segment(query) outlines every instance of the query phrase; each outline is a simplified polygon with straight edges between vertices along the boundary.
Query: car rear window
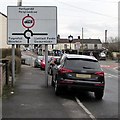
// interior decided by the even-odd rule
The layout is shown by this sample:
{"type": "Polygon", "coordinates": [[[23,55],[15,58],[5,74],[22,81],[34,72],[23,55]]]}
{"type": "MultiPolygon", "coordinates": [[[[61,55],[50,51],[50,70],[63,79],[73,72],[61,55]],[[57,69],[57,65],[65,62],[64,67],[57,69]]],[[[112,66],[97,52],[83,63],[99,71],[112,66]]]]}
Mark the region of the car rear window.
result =
{"type": "Polygon", "coordinates": [[[83,69],[100,69],[100,65],[99,65],[98,61],[89,59],[82,59],[78,58],[77,59],[75,58],[74,58],[70,59],[72,58],[67,58],[64,65],[65,65],[66,68],[73,69],[78,69],[76,70],[83,69]]]}

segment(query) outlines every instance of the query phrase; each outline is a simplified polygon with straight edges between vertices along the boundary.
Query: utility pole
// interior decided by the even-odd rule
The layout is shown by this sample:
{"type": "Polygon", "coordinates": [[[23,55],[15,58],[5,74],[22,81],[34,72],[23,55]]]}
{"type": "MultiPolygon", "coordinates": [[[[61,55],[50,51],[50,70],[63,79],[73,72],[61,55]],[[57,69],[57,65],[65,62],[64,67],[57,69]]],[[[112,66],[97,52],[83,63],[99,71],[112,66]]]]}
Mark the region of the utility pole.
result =
{"type": "MultiPolygon", "coordinates": [[[[17,0],[17,6],[22,6],[22,0],[17,0]]],[[[16,45],[16,48],[20,48],[20,45],[16,45]]]]}
{"type": "MultiPolygon", "coordinates": [[[[12,44],[12,88],[14,86],[15,80],[15,44],[12,44]]],[[[22,0],[18,0],[17,2],[17,6],[21,6],[22,4],[22,0]]],[[[16,48],[20,47],[18,46],[20,45],[16,45],[16,48]]]]}
{"type": "Polygon", "coordinates": [[[77,54],[79,54],[80,50],[80,36],[78,36],[78,40],[79,42],[77,44],[77,54]]]}
{"type": "Polygon", "coordinates": [[[105,30],[105,43],[107,43],[107,30],[105,30]]]}
{"type": "Polygon", "coordinates": [[[82,55],[83,53],[83,26],[82,28],[82,55]]]}
{"type": "Polygon", "coordinates": [[[18,0],[17,2],[17,6],[22,6],[22,0],[18,0]]]}
{"type": "Polygon", "coordinates": [[[107,39],[107,30],[105,30],[105,46],[107,50],[109,47],[109,45],[107,39]]]}

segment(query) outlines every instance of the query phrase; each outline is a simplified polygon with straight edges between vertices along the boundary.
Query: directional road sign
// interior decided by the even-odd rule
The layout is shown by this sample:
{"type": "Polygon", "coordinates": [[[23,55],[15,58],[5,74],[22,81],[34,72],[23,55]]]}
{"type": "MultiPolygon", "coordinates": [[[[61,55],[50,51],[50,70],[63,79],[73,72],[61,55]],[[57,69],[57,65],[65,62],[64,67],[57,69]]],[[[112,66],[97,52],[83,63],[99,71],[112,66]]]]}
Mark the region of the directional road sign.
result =
{"type": "Polygon", "coordinates": [[[57,40],[57,7],[53,6],[17,6],[8,6],[8,40],[7,42],[9,45],[14,44],[56,44],[57,40]]]}

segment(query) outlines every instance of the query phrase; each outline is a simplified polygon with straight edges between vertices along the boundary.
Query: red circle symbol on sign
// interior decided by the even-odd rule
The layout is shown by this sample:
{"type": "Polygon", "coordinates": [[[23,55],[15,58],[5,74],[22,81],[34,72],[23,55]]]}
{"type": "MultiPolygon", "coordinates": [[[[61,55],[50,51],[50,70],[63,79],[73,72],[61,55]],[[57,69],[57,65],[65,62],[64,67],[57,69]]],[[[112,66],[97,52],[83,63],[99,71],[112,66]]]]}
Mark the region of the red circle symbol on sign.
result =
{"type": "Polygon", "coordinates": [[[25,16],[22,20],[22,25],[26,28],[32,28],[34,26],[35,22],[34,18],[31,16],[25,16]]]}

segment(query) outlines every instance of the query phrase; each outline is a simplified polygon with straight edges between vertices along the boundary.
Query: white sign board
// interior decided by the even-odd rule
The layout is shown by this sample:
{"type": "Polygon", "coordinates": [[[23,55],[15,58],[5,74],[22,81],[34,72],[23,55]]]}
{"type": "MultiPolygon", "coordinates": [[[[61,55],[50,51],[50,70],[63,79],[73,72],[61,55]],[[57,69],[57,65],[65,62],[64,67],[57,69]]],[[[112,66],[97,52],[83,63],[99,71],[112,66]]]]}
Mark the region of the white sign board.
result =
{"type": "Polygon", "coordinates": [[[7,11],[8,21],[8,40],[7,42],[9,45],[14,44],[56,44],[57,42],[57,7],[53,6],[17,6],[9,6],[7,7],[8,13],[7,11]]]}

